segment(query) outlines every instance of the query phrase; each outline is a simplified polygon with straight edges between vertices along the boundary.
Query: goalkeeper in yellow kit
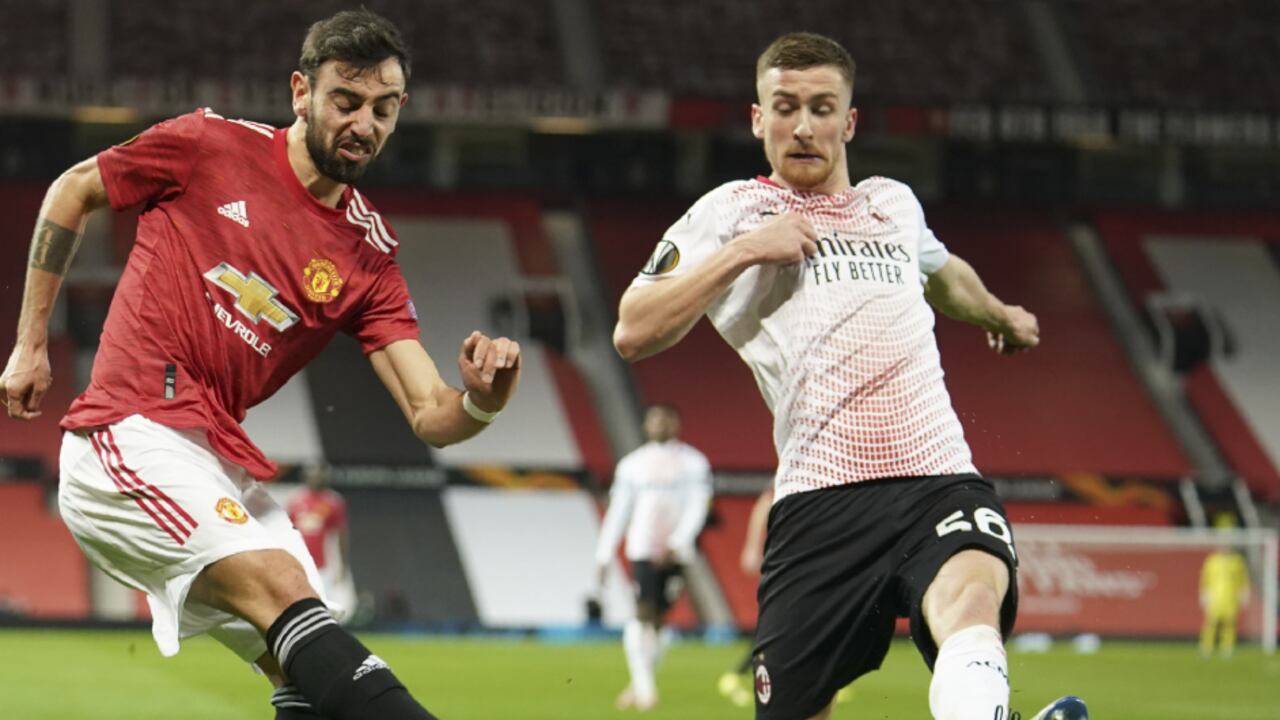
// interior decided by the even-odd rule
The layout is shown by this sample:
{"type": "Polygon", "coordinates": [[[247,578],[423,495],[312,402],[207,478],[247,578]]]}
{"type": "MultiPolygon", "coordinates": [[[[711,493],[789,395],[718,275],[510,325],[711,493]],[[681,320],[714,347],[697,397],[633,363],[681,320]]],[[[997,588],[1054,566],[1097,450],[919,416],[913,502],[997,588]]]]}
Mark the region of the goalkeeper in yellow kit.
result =
{"type": "MultiPolygon", "coordinates": [[[[1229,547],[1224,547],[1209,554],[1202,567],[1200,583],[1200,603],[1204,613],[1204,621],[1200,636],[1200,652],[1205,658],[1212,655],[1216,642],[1224,657],[1230,657],[1234,650],[1237,633],[1237,618],[1240,607],[1248,601],[1250,590],[1249,574],[1245,559],[1240,553],[1229,547]]],[[[1219,522],[1218,526],[1223,527],[1225,523],[1219,522]]]]}

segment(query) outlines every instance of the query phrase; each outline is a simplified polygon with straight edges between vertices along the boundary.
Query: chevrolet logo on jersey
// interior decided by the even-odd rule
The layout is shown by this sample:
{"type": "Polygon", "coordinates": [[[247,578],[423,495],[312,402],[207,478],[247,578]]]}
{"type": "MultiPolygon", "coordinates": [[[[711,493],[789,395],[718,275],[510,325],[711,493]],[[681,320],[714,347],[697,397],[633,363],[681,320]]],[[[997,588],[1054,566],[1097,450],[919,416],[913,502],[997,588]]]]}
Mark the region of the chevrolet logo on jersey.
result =
{"type": "Polygon", "coordinates": [[[205,278],[232,294],[236,299],[235,306],[238,311],[256,324],[263,319],[278,331],[284,331],[299,320],[299,316],[277,298],[279,291],[264,279],[252,271],[247,276],[224,261],[204,274],[205,278]]]}

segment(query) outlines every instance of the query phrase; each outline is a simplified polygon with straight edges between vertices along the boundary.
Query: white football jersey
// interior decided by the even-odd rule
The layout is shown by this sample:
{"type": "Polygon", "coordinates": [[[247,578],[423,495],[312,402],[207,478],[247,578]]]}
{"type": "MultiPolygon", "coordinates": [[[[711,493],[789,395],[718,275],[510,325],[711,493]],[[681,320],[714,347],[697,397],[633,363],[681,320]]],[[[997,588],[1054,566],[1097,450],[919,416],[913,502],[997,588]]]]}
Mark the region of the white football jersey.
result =
{"type": "Polygon", "coordinates": [[[661,282],[694,271],[716,249],[782,213],[793,210],[806,216],[819,234],[818,254],[802,263],[786,266],[753,266],[741,274],[706,310],[710,321],[749,366],[774,417],[774,439],[779,459],[775,485],[775,501],[794,493],[878,478],[926,476],[976,472],[946,388],[934,334],[934,314],[924,297],[924,279],[946,263],[949,253],[928,227],[914,192],[900,182],[874,176],[836,195],[794,192],[763,178],[727,183],[703,196],[666,234],[632,286],[661,282]]]}
{"type": "Polygon", "coordinates": [[[681,564],[693,560],[696,537],[704,524],[713,490],[711,468],[705,454],[676,439],[664,443],[649,442],[625,456],[617,465],[608,507],[597,546],[596,562],[603,564],[609,562],[626,530],[626,555],[629,560],[657,560],[670,550],[681,564]]]}

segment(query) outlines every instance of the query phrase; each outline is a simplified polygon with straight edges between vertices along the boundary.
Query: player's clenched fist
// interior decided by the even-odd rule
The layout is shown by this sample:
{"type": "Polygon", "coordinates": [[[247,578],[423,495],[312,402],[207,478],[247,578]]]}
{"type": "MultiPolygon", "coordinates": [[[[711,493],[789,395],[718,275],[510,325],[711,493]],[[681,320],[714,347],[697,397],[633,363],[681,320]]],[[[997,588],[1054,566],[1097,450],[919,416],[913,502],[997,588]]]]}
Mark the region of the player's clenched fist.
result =
{"type": "Polygon", "coordinates": [[[32,419],[41,415],[39,408],[46,392],[51,384],[51,371],[47,353],[34,351],[23,351],[19,348],[15,348],[0,378],[0,401],[4,402],[10,417],[18,419],[32,419]]]}
{"type": "Polygon", "coordinates": [[[1007,355],[1031,349],[1037,346],[1040,340],[1040,333],[1037,317],[1020,306],[1005,306],[1005,317],[1002,328],[997,332],[988,332],[988,345],[998,353],[1007,355]]]}
{"type": "Polygon", "coordinates": [[[770,264],[783,265],[797,263],[817,253],[818,234],[806,217],[797,212],[786,212],[770,220],[755,230],[741,236],[735,241],[747,244],[754,253],[754,259],[757,264],[770,264]]]}
{"type": "Polygon", "coordinates": [[[518,342],[504,337],[492,339],[476,330],[463,341],[458,362],[464,384],[476,405],[486,412],[495,412],[504,408],[517,387],[520,370],[520,348],[518,342]]]}

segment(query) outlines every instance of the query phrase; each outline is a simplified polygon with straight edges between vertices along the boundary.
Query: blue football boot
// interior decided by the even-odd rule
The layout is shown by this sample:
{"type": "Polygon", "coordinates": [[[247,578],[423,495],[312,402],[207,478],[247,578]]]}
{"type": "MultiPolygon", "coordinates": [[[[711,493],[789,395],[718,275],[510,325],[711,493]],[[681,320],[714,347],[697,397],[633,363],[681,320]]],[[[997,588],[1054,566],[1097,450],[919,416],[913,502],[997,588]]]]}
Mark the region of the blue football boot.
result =
{"type": "Polygon", "coordinates": [[[1081,698],[1068,695],[1055,701],[1032,717],[1031,720],[1088,720],[1088,711],[1085,703],[1081,698]]]}

